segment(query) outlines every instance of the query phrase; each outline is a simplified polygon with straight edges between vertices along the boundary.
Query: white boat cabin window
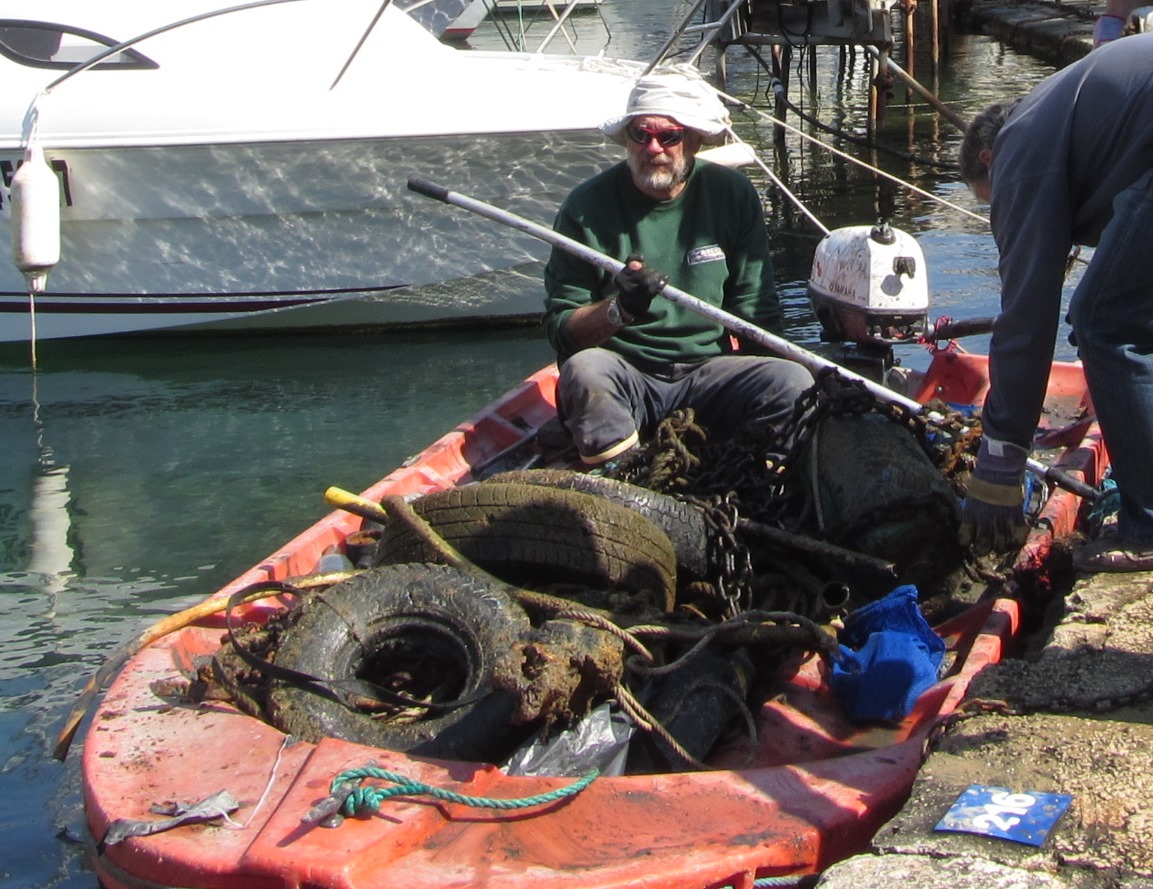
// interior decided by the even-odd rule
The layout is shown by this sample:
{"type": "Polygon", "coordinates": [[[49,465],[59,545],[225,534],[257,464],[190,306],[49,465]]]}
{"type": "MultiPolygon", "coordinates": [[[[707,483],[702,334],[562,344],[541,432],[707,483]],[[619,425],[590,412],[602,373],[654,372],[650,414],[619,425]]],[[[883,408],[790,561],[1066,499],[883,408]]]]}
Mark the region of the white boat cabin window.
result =
{"type": "MultiPolygon", "coordinates": [[[[0,19],[0,54],[22,65],[33,67],[67,70],[120,42],[86,30],[42,22],[0,19]]],[[[129,48],[112,55],[95,65],[93,69],[157,68],[156,63],[135,49],[129,48]]]]}

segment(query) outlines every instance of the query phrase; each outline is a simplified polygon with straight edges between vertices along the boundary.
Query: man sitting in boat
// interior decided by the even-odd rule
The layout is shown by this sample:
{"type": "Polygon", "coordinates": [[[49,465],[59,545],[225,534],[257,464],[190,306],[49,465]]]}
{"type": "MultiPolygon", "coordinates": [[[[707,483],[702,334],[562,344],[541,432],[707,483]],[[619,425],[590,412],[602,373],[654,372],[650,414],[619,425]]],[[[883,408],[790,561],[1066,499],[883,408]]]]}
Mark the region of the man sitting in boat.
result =
{"type": "Polygon", "coordinates": [[[1085,570],[1128,571],[1153,569],[1153,352],[1153,34],[1140,34],[1107,44],[1045,80],[1026,98],[986,108],[969,127],[959,156],[962,175],[978,197],[990,202],[992,230],[998,247],[1002,295],[990,349],[991,386],[982,414],[984,436],[964,511],[961,536],[980,552],[1013,548],[1025,538],[1021,482],[1040,413],[1055,345],[1067,256],[1072,243],[1097,247],[1069,303],[1069,317],[1120,495],[1117,537],[1097,540],[1074,552],[1074,564],[1085,570]]]}
{"type": "Polygon", "coordinates": [[[615,276],[555,248],[545,269],[546,301],[544,327],[560,363],[558,410],[585,464],[598,465],[623,455],[674,409],[694,408],[696,420],[716,436],[726,436],[745,422],[764,422],[779,428],[791,414],[796,397],[814,382],[808,369],[787,360],[753,355],[745,343],[736,351],[722,325],[659,295],[667,283],[761,327],[776,328],[781,320],[761,202],[754,185],[741,173],[695,157],[703,144],[721,144],[730,125],[727,111],[708,84],[690,73],[670,72],[640,78],[630,95],[625,114],[603,123],[602,132],[627,148],[626,159],[576,187],[561,205],[554,227],[558,232],[627,263],[615,276]]]}

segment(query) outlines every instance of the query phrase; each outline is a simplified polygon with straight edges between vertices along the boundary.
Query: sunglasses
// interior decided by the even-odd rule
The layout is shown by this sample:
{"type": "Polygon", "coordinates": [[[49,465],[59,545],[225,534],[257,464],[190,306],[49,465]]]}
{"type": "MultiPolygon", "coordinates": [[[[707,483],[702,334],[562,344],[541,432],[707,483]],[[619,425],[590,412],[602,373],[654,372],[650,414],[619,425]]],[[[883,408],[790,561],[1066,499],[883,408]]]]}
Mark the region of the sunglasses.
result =
{"type": "Polygon", "coordinates": [[[667,148],[682,143],[686,130],[682,127],[676,127],[660,129],[654,129],[636,126],[631,126],[627,128],[627,136],[636,144],[646,146],[655,138],[661,147],[667,148]]]}

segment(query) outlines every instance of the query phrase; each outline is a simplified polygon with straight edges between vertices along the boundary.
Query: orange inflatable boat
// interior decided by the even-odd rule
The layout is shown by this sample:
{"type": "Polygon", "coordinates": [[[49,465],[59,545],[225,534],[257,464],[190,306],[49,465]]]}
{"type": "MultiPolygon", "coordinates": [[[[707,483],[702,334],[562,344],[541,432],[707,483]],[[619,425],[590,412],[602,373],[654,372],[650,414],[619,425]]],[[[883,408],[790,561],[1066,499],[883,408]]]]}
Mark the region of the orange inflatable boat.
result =
{"type": "MultiPolygon", "coordinates": [[[[790,884],[862,849],[907,798],[932,733],[959,704],[973,675],[1010,654],[1022,627],[1018,602],[1008,597],[982,600],[933,629],[946,644],[946,672],[899,722],[852,723],[830,688],[827,663],[813,650],[783,663],[772,694],[753,708],[756,744],[710,754],[703,769],[580,777],[509,776],[494,763],[414,755],[334,737],[300,741],[227,700],[189,699],[186,690],[221,646],[227,630],[223,614],[210,615],[143,645],[118,671],[90,721],[83,746],[84,799],[95,871],[106,889],[179,886],[248,889],[407,889],[491,886],[677,889],[790,884]],[[329,827],[335,781],[352,770],[358,786],[386,788],[374,810],[329,827]]],[[[555,415],[555,370],[546,367],[362,493],[368,501],[427,494],[471,481],[478,467],[532,452],[536,431],[555,415]]],[[[363,519],[342,508],[325,517],[212,596],[210,602],[236,601],[229,622],[273,620],[285,610],[284,596],[240,604],[245,592],[313,574],[323,554],[345,550],[363,519]]],[[[918,400],[980,405],[987,383],[985,359],[954,350],[939,352],[913,393],[918,400]]],[[[1016,564],[1020,572],[1044,573],[1054,539],[1073,531],[1081,498],[1057,489],[1016,564]]],[[[1097,484],[1107,464],[1096,427],[1084,421],[1057,446],[1061,467],[1092,485],[1097,484]]],[[[1077,365],[1054,365],[1050,400],[1084,406],[1084,383],[1077,365]]]]}

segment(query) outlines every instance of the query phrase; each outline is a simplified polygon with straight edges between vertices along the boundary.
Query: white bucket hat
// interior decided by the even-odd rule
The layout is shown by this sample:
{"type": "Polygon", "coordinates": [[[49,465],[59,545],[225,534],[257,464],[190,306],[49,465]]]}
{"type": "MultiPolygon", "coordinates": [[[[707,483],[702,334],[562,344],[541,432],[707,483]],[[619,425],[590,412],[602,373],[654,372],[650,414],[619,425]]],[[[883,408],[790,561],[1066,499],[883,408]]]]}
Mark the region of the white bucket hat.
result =
{"type": "Polygon", "coordinates": [[[723,143],[726,130],[730,123],[729,113],[713,89],[702,78],[682,73],[651,74],[638,79],[630,94],[625,114],[608,120],[599,127],[602,133],[622,145],[627,143],[626,126],[632,118],[645,115],[658,115],[672,118],[685,127],[695,130],[703,135],[705,144],[718,145],[723,143]]]}

